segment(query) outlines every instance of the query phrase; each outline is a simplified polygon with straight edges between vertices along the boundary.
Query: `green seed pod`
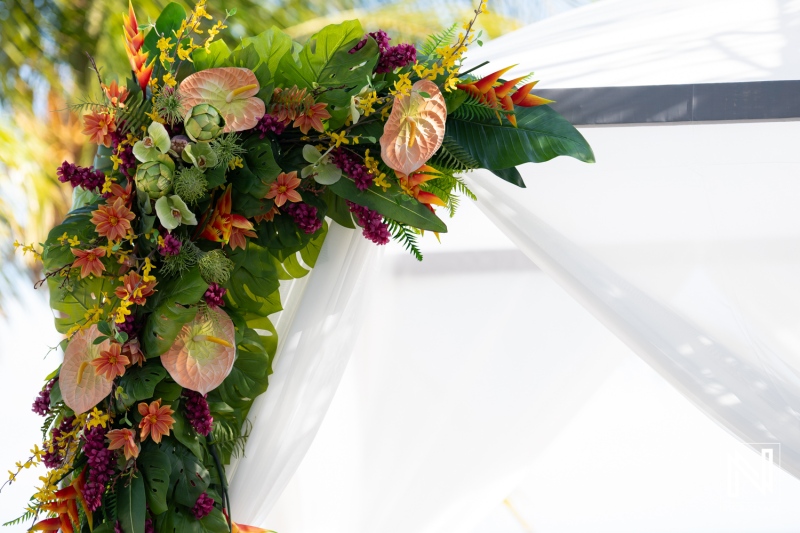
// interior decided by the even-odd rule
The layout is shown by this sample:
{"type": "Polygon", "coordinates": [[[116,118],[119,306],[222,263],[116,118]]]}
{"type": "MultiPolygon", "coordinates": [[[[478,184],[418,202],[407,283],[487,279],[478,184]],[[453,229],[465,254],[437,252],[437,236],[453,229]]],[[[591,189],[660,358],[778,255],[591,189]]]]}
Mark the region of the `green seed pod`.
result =
{"type": "Polygon", "coordinates": [[[189,138],[196,142],[207,142],[212,140],[216,137],[221,134],[225,125],[225,121],[217,109],[209,104],[200,104],[193,107],[186,116],[184,121],[185,131],[189,138]]]}
{"type": "Polygon", "coordinates": [[[135,182],[138,189],[147,193],[151,199],[158,199],[169,193],[172,187],[173,177],[173,169],[161,161],[148,161],[138,166],[135,178],[135,182]]]}

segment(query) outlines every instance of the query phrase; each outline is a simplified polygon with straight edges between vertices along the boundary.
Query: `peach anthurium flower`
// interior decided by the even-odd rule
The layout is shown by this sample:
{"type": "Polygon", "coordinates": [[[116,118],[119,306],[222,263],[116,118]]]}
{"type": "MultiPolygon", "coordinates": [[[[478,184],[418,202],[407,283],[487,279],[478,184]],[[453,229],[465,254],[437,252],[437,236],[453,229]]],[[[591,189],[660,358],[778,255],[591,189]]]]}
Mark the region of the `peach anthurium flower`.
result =
{"type": "Polygon", "coordinates": [[[113,383],[103,375],[93,371],[91,364],[102,352],[109,349],[111,342],[107,339],[98,345],[93,342],[101,335],[95,324],[88,328],[77,332],[70,340],[64,354],[64,361],[59,376],[59,382],[65,404],[77,414],[81,414],[89,410],[111,393],[113,383]]]}
{"type": "Polygon", "coordinates": [[[413,85],[409,94],[395,96],[391,114],[385,125],[384,132],[380,139],[382,160],[392,169],[407,175],[421,166],[439,149],[444,138],[447,110],[444,98],[436,85],[428,80],[420,80],[413,85]],[[427,97],[422,93],[427,93],[427,97]]]}
{"type": "Polygon", "coordinates": [[[143,402],[138,405],[138,411],[143,417],[139,425],[141,429],[140,437],[143,441],[149,434],[154,442],[160,443],[162,437],[168,435],[175,421],[170,415],[174,412],[169,406],[161,406],[161,399],[153,401],[149,405],[143,402]]]}
{"type": "Polygon", "coordinates": [[[92,217],[90,221],[95,225],[95,230],[101,237],[105,237],[112,241],[124,238],[131,229],[131,222],[136,216],[126,206],[123,198],[116,198],[113,203],[99,206],[97,210],[92,212],[92,217]]]}
{"type": "Polygon", "coordinates": [[[235,331],[233,323],[226,313],[218,309],[209,309],[197,313],[194,319],[185,325],[168,351],[161,356],[161,362],[172,378],[183,387],[205,394],[218,387],[231,371],[235,357],[235,331]]]}
{"type": "Polygon", "coordinates": [[[297,172],[293,171],[287,174],[283,172],[279,174],[275,182],[271,183],[269,192],[265,196],[266,199],[274,199],[276,207],[280,207],[284,205],[287,200],[293,202],[300,202],[302,199],[296,188],[300,185],[301,181],[297,176],[297,172]]]}
{"type": "Polygon", "coordinates": [[[107,113],[100,113],[96,111],[84,115],[84,130],[81,132],[90,137],[91,141],[99,145],[103,145],[107,147],[111,147],[112,139],[110,134],[117,130],[113,116],[107,113]]]}
{"type": "Polygon", "coordinates": [[[191,108],[200,104],[208,104],[216,108],[225,120],[224,132],[231,132],[252,129],[264,114],[266,109],[263,101],[255,96],[260,88],[259,83],[254,73],[249,69],[238,67],[220,67],[203,70],[190,75],[179,86],[184,112],[188,113],[191,108]]]}
{"type": "Polygon", "coordinates": [[[95,373],[104,377],[109,381],[113,381],[116,377],[124,375],[126,365],[130,364],[130,359],[121,353],[121,345],[117,343],[112,343],[108,350],[99,352],[101,354],[89,363],[95,368],[95,373]]]}
{"type": "Polygon", "coordinates": [[[135,441],[135,432],[130,429],[125,428],[121,429],[110,430],[106,433],[106,437],[109,441],[108,450],[114,450],[122,448],[126,459],[129,460],[138,457],[139,453],[139,448],[135,441]]]}
{"type": "Polygon", "coordinates": [[[100,259],[106,255],[106,249],[99,247],[91,250],[82,250],[74,248],[71,249],[72,254],[78,258],[71,264],[75,268],[80,267],[81,271],[80,275],[82,279],[92,274],[99,277],[106,269],[100,259]]]}
{"type": "Polygon", "coordinates": [[[115,289],[115,295],[121,299],[127,299],[137,305],[144,305],[147,298],[155,292],[154,289],[157,283],[156,281],[144,282],[141,277],[137,272],[133,271],[121,278],[123,284],[115,289]]]}

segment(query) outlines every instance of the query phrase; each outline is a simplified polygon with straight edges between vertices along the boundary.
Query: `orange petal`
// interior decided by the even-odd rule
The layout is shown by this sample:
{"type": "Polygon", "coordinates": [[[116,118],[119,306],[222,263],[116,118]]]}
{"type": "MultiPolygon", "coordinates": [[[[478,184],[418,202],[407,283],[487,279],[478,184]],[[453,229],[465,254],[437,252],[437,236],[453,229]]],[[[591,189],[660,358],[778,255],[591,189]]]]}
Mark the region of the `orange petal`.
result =
{"type": "Polygon", "coordinates": [[[472,83],[480,92],[484,94],[490,89],[491,89],[501,76],[506,72],[518,65],[512,65],[510,66],[495,72],[486,76],[480,80],[472,83]]]}
{"type": "Polygon", "coordinates": [[[433,204],[441,206],[446,206],[446,203],[441,199],[435,195],[429,192],[425,191],[419,191],[416,197],[419,202],[425,204],[433,204]]]}
{"type": "Polygon", "coordinates": [[[34,525],[31,529],[31,531],[58,531],[61,527],[61,520],[57,517],[53,518],[49,518],[41,521],[34,525]]]}
{"type": "Polygon", "coordinates": [[[527,94],[521,101],[515,104],[521,107],[532,107],[549,104],[554,102],[554,101],[531,94],[527,94]]]}
{"type": "Polygon", "coordinates": [[[532,89],[538,82],[538,80],[529,83],[519,88],[513,93],[512,97],[512,101],[517,104],[524,99],[527,94],[529,94],[532,89]]]}
{"type": "Polygon", "coordinates": [[[518,83],[525,78],[525,76],[521,77],[510,80],[495,88],[495,93],[498,98],[502,98],[508,94],[514,87],[518,83]]]}
{"type": "Polygon", "coordinates": [[[101,335],[96,325],[92,325],[90,328],[77,332],[70,341],[65,351],[64,360],[60,374],[59,382],[64,402],[69,407],[78,415],[88,411],[111,393],[113,383],[91,370],[90,362],[98,356],[101,352],[109,349],[111,342],[107,339],[98,345],[92,343],[101,335]]]}

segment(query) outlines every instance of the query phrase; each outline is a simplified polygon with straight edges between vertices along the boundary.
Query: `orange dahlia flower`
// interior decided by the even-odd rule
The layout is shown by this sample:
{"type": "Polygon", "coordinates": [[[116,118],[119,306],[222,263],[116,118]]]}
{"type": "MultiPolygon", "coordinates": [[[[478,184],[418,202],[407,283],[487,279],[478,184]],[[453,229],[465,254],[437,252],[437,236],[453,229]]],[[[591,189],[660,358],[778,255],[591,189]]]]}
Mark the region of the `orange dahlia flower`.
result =
{"type": "Polygon", "coordinates": [[[123,199],[118,197],[114,201],[111,205],[106,204],[98,207],[98,210],[92,212],[91,222],[96,226],[95,230],[101,237],[107,237],[110,241],[114,241],[124,238],[131,229],[131,222],[136,216],[127,208],[123,199]]]}
{"type": "Polygon", "coordinates": [[[106,252],[104,248],[99,247],[91,250],[83,250],[72,248],[71,251],[77,258],[72,265],[75,268],[81,267],[80,277],[84,278],[92,274],[99,277],[106,269],[100,259],[105,256],[106,252]]]}
{"type": "Polygon", "coordinates": [[[123,452],[127,460],[138,457],[139,453],[139,449],[135,441],[135,432],[130,429],[125,428],[108,431],[106,435],[109,441],[108,450],[114,450],[123,448],[123,452]]]}
{"type": "Polygon", "coordinates": [[[98,113],[96,110],[84,115],[84,130],[81,132],[90,137],[91,141],[99,145],[103,145],[107,147],[111,147],[112,139],[110,134],[117,130],[113,116],[107,113],[98,113]]]}
{"type": "Polygon", "coordinates": [[[121,345],[117,343],[112,343],[107,351],[102,351],[98,357],[91,361],[91,365],[95,367],[95,373],[104,377],[109,381],[113,381],[116,377],[124,375],[126,366],[130,363],[129,358],[121,353],[121,345]]]}
{"type": "Polygon", "coordinates": [[[314,103],[307,106],[305,110],[297,116],[293,123],[293,127],[299,128],[303,134],[308,134],[309,130],[312,128],[319,132],[324,132],[324,126],[321,121],[332,117],[326,109],[328,103],[314,103]]]}
{"type": "Polygon", "coordinates": [[[301,181],[297,176],[297,172],[293,171],[287,174],[285,173],[280,173],[275,181],[270,185],[270,189],[264,198],[269,199],[274,199],[276,207],[280,207],[284,205],[287,200],[293,202],[300,202],[302,199],[300,195],[295,189],[300,185],[301,181]]]}
{"type": "Polygon", "coordinates": [[[141,429],[140,437],[143,441],[149,434],[154,442],[160,443],[162,437],[168,435],[175,421],[170,415],[174,412],[169,406],[160,406],[161,399],[153,401],[149,405],[143,402],[138,405],[138,410],[143,418],[139,425],[141,429]]]}

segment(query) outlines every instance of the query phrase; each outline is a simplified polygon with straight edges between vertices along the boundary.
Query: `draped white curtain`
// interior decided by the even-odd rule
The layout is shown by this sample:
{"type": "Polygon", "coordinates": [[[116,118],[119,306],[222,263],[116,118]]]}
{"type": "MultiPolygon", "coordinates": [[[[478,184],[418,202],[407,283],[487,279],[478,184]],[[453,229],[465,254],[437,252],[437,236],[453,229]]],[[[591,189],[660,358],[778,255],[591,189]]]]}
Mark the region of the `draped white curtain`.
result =
{"type": "Polygon", "coordinates": [[[277,319],[279,345],[267,392],[256,400],[249,416],[253,426],[246,447],[246,455],[232,464],[228,471],[233,517],[237,522],[254,525],[261,524],[299,465],[315,436],[331,402],[352,351],[353,340],[359,336],[364,293],[368,289],[378,249],[356,232],[332,223],[315,267],[306,277],[282,286],[284,310],[277,319]]]}

